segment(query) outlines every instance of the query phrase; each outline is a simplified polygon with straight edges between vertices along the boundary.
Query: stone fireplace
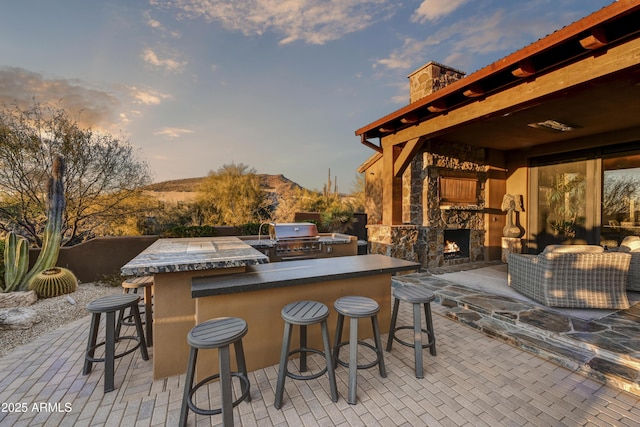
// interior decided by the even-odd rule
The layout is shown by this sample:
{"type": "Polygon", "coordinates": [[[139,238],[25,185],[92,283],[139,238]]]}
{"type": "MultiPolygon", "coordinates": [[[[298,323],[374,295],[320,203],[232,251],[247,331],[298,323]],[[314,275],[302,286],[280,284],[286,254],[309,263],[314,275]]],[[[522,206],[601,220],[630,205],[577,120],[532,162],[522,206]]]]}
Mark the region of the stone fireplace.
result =
{"type": "Polygon", "coordinates": [[[426,141],[420,153],[414,158],[402,177],[403,193],[402,213],[403,211],[403,225],[391,225],[369,224],[368,229],[371,253],[379,253],[418,262],[425,268],[459,264],[485,260],[485,222],[484,218],[486,170],[484,149],[435,141],[426,141]],[[460,250],[451,253],[448,241],[456,243],[460,250]]]}
{"type": "MultiPolygon", "coordinates": [[[[378,207],[387,201],[382,200],[381,189],[382,162],[378,157],[366,164],[366,188],[369,218],[368,231],[371,253],[379,253],[418,262],[425,268],[485,260],[485,187],[487,179],[487,153],[484,148],[465,145],[433,139],[419,141],[419,148],[402,175],[402,224],[384,225],[378,207]],[[453,251],[447,241],[454,241],[460,250],[453,251]]],[[[411,93],[409,101],[414,102],[440,89],[464,76],[462,72],[431,61],[409,76],[411,93]]]]}

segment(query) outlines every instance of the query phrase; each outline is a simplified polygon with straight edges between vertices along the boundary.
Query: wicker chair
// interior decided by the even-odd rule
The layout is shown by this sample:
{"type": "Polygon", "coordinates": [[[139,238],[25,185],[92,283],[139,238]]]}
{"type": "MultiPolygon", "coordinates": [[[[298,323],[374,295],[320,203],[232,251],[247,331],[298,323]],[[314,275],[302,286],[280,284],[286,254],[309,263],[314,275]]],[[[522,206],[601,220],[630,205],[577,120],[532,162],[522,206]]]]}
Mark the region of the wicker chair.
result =
{"type": "Polygon", "coordinates": [[[539,255],[508,254],[508,280],[511,287],[526,296],[538,302],[551,307],[625,309],[629,307],[626,291],[627,276],[631,257],[628,253],[616,252],[604,252],[601,247],[593,245],[574,245],[570,246],[550,245],[539,255]]]}

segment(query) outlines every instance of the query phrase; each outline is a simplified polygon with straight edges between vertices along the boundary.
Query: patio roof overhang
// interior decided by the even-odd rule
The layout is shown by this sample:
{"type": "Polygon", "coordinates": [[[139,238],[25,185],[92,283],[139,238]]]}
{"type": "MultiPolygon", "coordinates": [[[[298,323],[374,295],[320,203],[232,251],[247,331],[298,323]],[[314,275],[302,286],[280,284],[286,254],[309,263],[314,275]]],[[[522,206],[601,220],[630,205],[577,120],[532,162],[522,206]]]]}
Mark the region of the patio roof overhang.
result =
{"type": "MultiPolygon", "coordinates": [[[[423,137],[501,150],[528,149],[537,146],[625,130],[636,137],[640,131],[640,20],[640,2],[629,0],[621,0],[563,28],[504,58],[444,88],[359,129],[355,132],[364,144],[379,152],[383,151],[383,139],[385,146],[405,144],[400,162],[407,163],[418,148],[423,137]],[[572,126],[571,132],[529,126],[550,120],[572,126]]],[[[395,170],[396,177],[403,165],[397,164],[395,170]]]]}

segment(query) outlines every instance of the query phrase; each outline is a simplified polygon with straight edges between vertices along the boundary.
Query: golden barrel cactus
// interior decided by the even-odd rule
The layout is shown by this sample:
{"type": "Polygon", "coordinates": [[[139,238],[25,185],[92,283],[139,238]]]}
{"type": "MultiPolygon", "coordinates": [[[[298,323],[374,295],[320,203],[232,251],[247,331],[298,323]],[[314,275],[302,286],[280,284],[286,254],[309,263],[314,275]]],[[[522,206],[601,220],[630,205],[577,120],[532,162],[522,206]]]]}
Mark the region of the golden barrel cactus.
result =
{"type": "Polygon", "coordinates": [[[70,270],[60,267],[52,267],[37,274],[32,278],[28,289],[35,291],[39,298],[49,298],[74,292],[77,288],[78,282],[76,277],[70,270]]]}

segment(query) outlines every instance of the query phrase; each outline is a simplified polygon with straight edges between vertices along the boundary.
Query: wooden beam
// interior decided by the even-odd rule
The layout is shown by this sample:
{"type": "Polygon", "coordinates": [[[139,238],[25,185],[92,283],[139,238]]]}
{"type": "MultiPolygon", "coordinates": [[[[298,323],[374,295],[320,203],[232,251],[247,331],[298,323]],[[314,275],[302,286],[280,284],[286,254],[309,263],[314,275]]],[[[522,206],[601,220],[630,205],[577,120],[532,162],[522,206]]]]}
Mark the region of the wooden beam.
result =
{"type": "Polygon", "coordinates": [[[528,60],[519,62],[517,69],[512,70],[512,75],[519,78],[523,78],[531,76],[535,74],[536,72],[535,68],[532,62],[528,60]]]}
{"type": "Polygon", "coordinates": [[[422,145],[422,138],[414,138],[414,139],[407,141],[401,152],[398,155],[394,162],[393,172],[395,177],[401,177],[403,173],[408,166],[411,162],[411,161],[422,145]]]}
{"type": "Polygon", "coordinates": [[[593,50],[607,45],[608,44],[606,35],[602,27],[597,27],[592,30],[592,34],[580,40],[582,47],[588,50],[593,50]]]}
{"type": "Polygon", "coordinates": [[[383,150],[381,146],[376,145],[367,140],[364,134],[362,134],[361,137],[361,143],[366,146],[380,153],[382,153],[383,150]]]}
{"type": "Polygon", "coordinates": [[[479,85],[475,84],[470,86],[462,93],[466,97],[476,97],[483,96],[485,93],[484,89],[479,85]]]}
{"type": "Polygon", "coordinates": [[[382,133],[391,133],[395,131],[397,129],[394,127],[387,126],[385,127],[380,127],[378,130],[382,133]]]}
{"type": "Polygon", "coordinates": [[[416,123],[419,119],[417,114],[415,113],[409,113],[401,118],[400,121],[404,124],[411,124],[416,123]]]}
{"type": "Polygon", "coordinates": [[[432,112],[433,113],[438,113],[446,111],[448,108],[446,103],[444,100],[440,100],[433,103],[427,107],[428,111],[432,112]]]}

